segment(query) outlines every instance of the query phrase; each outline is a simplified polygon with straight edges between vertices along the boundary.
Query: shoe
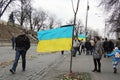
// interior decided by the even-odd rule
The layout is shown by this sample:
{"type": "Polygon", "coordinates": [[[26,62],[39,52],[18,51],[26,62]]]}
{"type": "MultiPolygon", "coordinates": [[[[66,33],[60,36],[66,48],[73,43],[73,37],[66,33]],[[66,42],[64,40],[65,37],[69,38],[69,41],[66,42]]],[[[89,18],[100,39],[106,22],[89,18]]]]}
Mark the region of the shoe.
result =
{"type": "Polygon", "coordinates": [[[25,71],[25,69],[21,70],[24,71],[25,71]]]}
{"type": "Polygon", "coordinates": [[[71,55],[74,57],[76,57],[76,55],[71,55]]]}
{"type": "Polygon", "coordinates": [[[11,69],[10,68],[10,72],[13,74],[15,74],[15,71],[11,69]]]}
{"type": "Polygon", "coordinates": [[[92,72],[96,72],[98,70],[95,69],[93,70],[92,71],[92,72]]]}
{"type": "Polygon", "coordinates": [[[101,71],[102,70],[98,70],[96,71],[100,73],[101,71]]]}
{"type": "Polygon", "coordinates": [[[114,72],[116,75],[117,71],[117,70],[118,69],[114,68],[114,72]]]}

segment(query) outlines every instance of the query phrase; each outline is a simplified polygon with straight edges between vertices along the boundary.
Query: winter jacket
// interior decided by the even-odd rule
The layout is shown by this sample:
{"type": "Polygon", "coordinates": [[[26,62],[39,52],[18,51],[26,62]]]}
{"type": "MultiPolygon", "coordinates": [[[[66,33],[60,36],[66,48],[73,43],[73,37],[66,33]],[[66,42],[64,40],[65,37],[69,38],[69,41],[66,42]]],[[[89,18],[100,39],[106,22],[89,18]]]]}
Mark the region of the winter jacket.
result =
{"type": "Polygon", "coordinates": [[[103,44],[104,51],[108,51],[109,49],[109,42],[108,41],[104,41],[103,44]]]}
{"type": "Polygon", "coordinates": [[[95,50],[93,54],[93,58],[96,59],[101,59],[102,55],[102,45],[101,41],[97,41],[97,43],[95,45],[95,50]]]}
{"type": "Polygon", "coordinates": [[[73,47],[79,47],[80,45],[80,44],[79,40],[73,40],[73,47]]]}
{"type": "Polygon", "coordinates": [[[114,56],[113,59],[113,61],[120,61],[120,50],[116,50],[116,51],[111,52],[113,53],[107,54],[105,55],[107,56],[114,56]],[[119,57],[118,58],[118,56],[119,56],[119,57]]]}
{"type": "Polygon", "coordinates": [[[27,51],[30,47],[30,42],[29,38],[25,35],[20,35],[18,36],[17,36],[15,40],[16,46],[16,50],[26,50],[27,51]]]}
{"type": "Polygon", "coordinates": [[[116,44],[116,48],[117,46],[120,50],[120,40],[118,40],[116,44]]]}

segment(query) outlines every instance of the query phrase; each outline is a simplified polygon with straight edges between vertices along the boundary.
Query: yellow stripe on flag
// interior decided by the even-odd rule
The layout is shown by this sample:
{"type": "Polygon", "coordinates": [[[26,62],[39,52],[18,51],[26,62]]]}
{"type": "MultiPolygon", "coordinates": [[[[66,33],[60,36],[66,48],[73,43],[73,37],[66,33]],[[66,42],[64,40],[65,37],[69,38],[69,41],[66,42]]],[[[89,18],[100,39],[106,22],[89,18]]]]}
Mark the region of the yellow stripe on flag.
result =
{"type": "Polygon", "coordinates": [[[85,43],[86,39],[87,38],[80,38],[78,37],[79,40],[83,40],[85,43]]]}
{"type": "Polygon", "coordinates": [[[67,50],[71,50],[72,44],[72,38],[59,38],[59,39],[45,40],[40,40],[37,47],[37,52],[51,52],[58,51],[67,50]]]}

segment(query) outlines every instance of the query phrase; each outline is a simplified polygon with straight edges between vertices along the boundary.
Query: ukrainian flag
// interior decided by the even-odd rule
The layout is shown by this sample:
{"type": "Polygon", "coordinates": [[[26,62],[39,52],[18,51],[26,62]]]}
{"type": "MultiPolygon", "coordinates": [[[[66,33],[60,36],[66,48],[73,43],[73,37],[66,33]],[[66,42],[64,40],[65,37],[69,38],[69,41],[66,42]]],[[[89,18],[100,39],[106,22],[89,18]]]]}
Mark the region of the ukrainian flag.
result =
{"type": "Polygon", "coordinates": [[[80,40],[86,41],[86,35],[84,34],[79,34],[78,37],[79,41],[80,40]]]}
{"type": "Polygon", "coordinates": [[[38,40],[39,40],[37,48],[37,52],[51,52],[58,51],[67,50],[71,50],[72,44],[72,40],[73,26],[65,26],[61,28],[51,29],[52,30],[39,31],[38,34],[38,40]]]}

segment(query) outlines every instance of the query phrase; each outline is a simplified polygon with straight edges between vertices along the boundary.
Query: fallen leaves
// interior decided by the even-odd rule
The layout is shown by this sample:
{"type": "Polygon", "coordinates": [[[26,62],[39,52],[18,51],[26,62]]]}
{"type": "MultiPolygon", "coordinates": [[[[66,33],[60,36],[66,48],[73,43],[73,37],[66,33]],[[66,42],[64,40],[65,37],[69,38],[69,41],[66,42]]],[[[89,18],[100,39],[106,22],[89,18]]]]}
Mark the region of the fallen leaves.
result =
{"type": "Polygon", "coordinates": [[[2,68],[8,65],[9,65],[15,61],[12,59],[11,59],[8,61],[0,62],[0,68],[2,68]]]}
{"type": "MultiPolygon", "coordinates": [[[[0,68],[4,68],[4,67],[9,65],[13,63],[14,61],[15,60],[11,59],[10,60],[2,62],[0,62],[0,68]]],[[[26,56],[27,60],[31,60],[37,57],[32,55],[28,55],[26,56]]],[[[20,63],[23,61],[19,60],[19,64],[20,63]]]]}
{"type": "Polygon", "coordinates": [[[62,79],[59,80],[91,80],[90,74],[86,73],[74,73],[72,74],[66,74],[62,76],[64,77],[61,76],[62,79]]]}

